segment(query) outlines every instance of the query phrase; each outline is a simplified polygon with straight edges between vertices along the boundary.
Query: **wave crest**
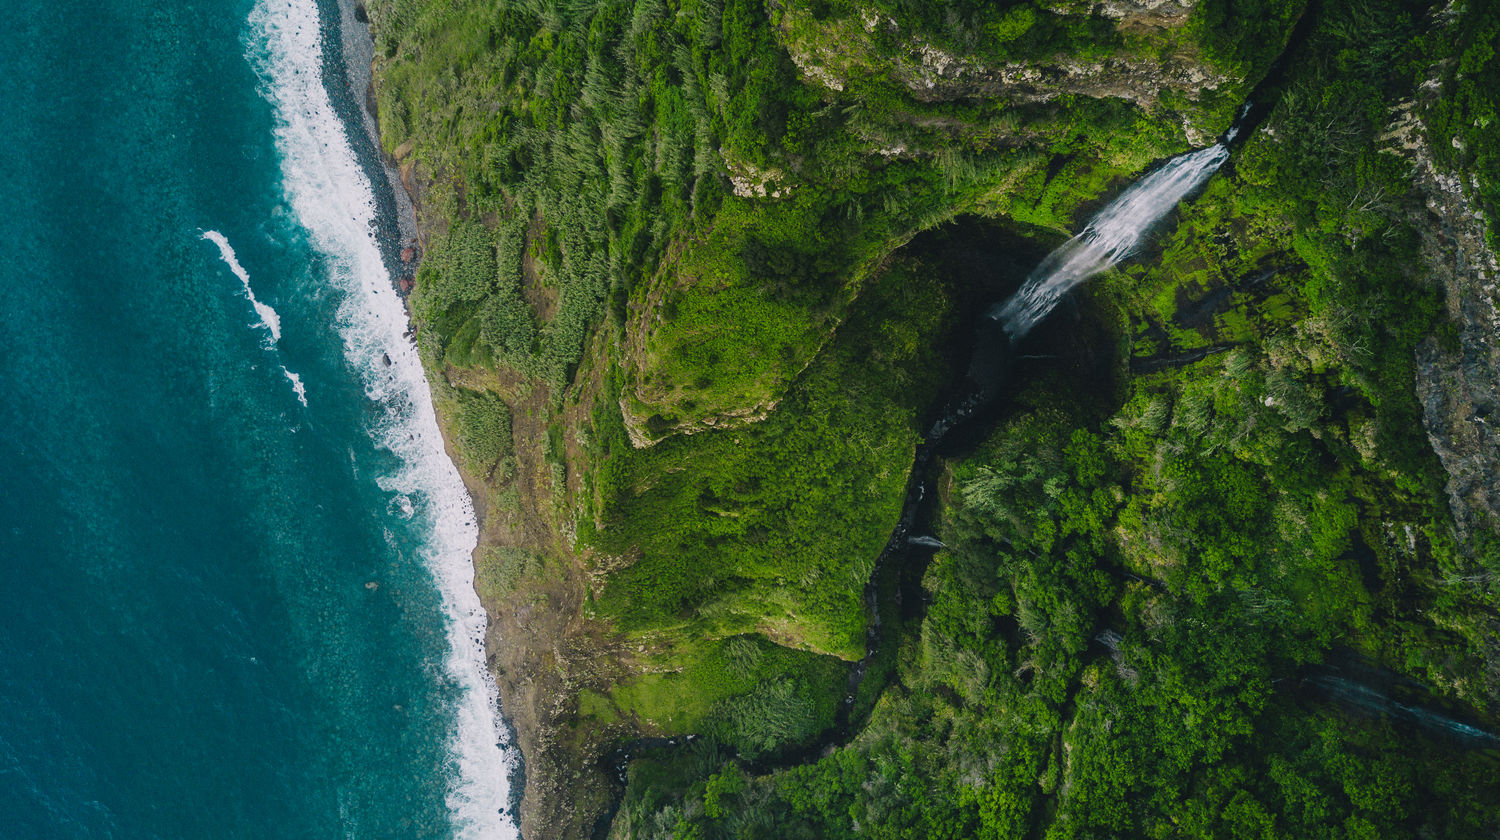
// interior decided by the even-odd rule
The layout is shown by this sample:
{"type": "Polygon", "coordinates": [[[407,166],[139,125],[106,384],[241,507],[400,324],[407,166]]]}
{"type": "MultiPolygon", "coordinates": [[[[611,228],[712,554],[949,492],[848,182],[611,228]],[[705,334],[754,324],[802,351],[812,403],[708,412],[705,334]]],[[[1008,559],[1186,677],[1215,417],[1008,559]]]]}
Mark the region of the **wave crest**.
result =
{"type": "Polygon", "coordinates": [[[278,342],[281,336],[280,317],[272,307],[259,301],[253,293],[248,272],[239,262],[235,252],[224,235],[216,230],[202,231],[201,239],[213,242],[219,249],[221,258],[228,266],[234,275],[241,281],[245,294],[259,317],[261,325],[269,331],[271,344],[278,342]]]}

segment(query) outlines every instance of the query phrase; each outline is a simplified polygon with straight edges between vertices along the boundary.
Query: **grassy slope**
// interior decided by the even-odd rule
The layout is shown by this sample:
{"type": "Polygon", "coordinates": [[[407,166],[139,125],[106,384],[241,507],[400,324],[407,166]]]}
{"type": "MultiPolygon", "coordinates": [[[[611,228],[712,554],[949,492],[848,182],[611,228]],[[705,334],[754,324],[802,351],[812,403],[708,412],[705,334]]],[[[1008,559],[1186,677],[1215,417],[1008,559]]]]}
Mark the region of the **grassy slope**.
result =
{"type": "Polygon", "coordinates": [[[884,271],[844,327],[767,419],[749,427],[678,436],[644,451],[619,445],[611,457],[610,476],[617,497],[591,541],[604,551],[628,555],[631,565],[610,575],[595,594],[593,609],[623,630],[666,642],[642,677],[618,688],[613,697],[622,709],[668,731],[704,731],[735,706],[725,699],[749,692],[758,697],[777,676],[795,682],[797,700],[818,709],[796,733],[802,738],[829,726],[845,669],[832,657],[857,658],[863,650],[864,614],[860,593],[901,505],[906,473],[917,438],[917,420],[944,377],[930,336],[943,334],[953,317],[943,288],[904,260],[884,271]],[[758,651],[755,668],[738,665],[748,644],[758,651]],[[752,632],[787,647],[753,641],[752,632]]]}
{"type": "Polygon", "coordinates": [[[921,415],[944,375],[932,337],[945,334],[946,298],[938,284],[900,262],[882,272],[849,321],[766,420],[751,426],[675,437],[648,449],[629,451],[621,493],[598,543],[605,550],[639,556],[631,567],[613,576],[598,601],[601,611],[618,617],[622,627],[660,626],[660,616],[682,616],[677,633],[722,636],[757,630],[784,644],[858,658],[863,649],[862,588],[898,514],[921,415]]]}

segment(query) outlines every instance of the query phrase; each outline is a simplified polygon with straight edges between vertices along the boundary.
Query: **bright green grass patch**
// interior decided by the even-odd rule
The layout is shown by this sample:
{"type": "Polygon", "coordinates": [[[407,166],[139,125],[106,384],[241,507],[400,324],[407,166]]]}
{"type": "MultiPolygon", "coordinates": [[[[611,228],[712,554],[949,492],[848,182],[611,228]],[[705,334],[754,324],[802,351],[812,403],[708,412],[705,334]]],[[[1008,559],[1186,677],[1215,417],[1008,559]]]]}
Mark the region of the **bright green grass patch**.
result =
{"type": "Polygon", "coordinates": [[[590,689],[582,689],[578,696],[578,713],[581,717],[590,718],[604,724],[614,723],[620,721],[620,716],[612,699],[590,689]]]}
{"type": "Polygon", "coordinates": [[[738,636],[675,650],[663,656],[660,665],[671,667],[672,671],[647,674],[613,688],[610,699],[623,711],[669,733],[711,733],[749,757],[807,740],[833,724],[847,665],[837,658],[788,649],[756,636],[738,636]]]}
{"type": "Polygon", "coordinates": [[[616,450],[616,497],[607,500],[599,547],[614,553],[634,552],[638,560],[609,579],[597,607],[627,630],[675,628],[676,633],[720,637],[756,631],[780,643],[854,659],[862,655],[865,618],[860,593],[899,513],[917,434],[917,418],[929,405],[943,376],[935,341],[948,330],[949,306],[939,281],[913,263],[898,262],[877,280],[852,317],[766,420],[745,428],[674,437],[646,450],[616,450]]]}

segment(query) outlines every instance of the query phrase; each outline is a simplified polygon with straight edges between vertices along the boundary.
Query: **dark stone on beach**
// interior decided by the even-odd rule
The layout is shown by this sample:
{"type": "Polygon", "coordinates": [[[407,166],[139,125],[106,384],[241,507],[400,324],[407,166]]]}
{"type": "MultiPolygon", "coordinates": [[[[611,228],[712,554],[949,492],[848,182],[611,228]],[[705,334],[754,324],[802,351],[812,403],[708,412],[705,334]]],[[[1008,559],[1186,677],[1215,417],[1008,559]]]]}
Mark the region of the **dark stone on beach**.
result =
{"type": "Polygon", "coordinates": [[[388,354],[389,353],[382,353],[382,358],[384,365],[388,367],[391,366],[392,362],[388,354]]]}

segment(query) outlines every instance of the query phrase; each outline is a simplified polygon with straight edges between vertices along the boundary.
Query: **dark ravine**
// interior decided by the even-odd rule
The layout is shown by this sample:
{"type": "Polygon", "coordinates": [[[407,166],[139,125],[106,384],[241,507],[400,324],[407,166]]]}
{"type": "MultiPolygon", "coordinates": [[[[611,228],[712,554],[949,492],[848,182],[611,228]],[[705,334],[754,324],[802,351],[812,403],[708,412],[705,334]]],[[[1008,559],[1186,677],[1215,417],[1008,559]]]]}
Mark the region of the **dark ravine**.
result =
{"type": "MultiPolygon", "coordinates": [[[[1019,350],[1032,342],[1027,336],[1014,345],[1004,322],[992,314],[1016,291],[1013,285],[1005,295],[975,310],[989,313],[974,319],[965,348],[967,357],[954,360],[961,373],[953,387],[936,401],[922,442],[917,445],[909,471],[901,513],[883,549],[877,557],[863,593],[866,616],[866,654],[850,667],[844,697],[833,726],[817,739],[798,748],[739,764],[752,773],[763,774],[802,764],[853,740],[862,727],[854,714],[861,687],[883,647],[881,583],[892,575],[898,584],[888,588],[895,608],[906,618],[921,617],[920,582],[922,571],[943,544],[930,534],[930,524],[936,512],[936,480],[942,457],[954,457],[978,444],[998,419],[1003,395],[1012,387],[1019,350]]],[[[1285,62],[1310,31],[1317,4],[1315,0],[1303,13],[1283,51],[1218,143],[1231,150],[1238,148],[1269,112],[1283,79],[1285,62]]],[[[642,738],[626,742],[601,758],[601,769],[616,787],[610,808],[594,823],[594,840],[604,840],[623,799],[629,763],[645,754],[681,749],[694,741],[690,738],[642,738]]],[[[1143,242],[1169,221],[1148,221],[1143,242]]],[[[1072,296],[1064,296],[1052,305],[1064,304],[1072,296]]]]}
{"type": "MultiPolygon", "coordinates": [[[[887,590],[891,607],[907,618],[920,617],[920,573],[942,545],[930,534],[930,524],[936,512],[936,481],[943,457],[953,457],[977,445],[998,419],[1003,396],[1012,386],[1017,357],[1003,322],[984,314],[974,319],[960,357],[955,359],[954,386],[936,401],[923,440],[916,446],[899,517],[865,584],[866,634],[865,656],[850,666],[844,697],[833,726],[812,742],[774,756],[739,763],[749,772],[764,774],[802,764],[851,741],[863,727],[855,713],[861,687],[883,649],[882,589],[887,590]],[[895,585],[882,587],[889,577],[895,585]]],[[[693,739],[641,738],[623,744],[601,759],[602,768],[617,789],[611,809],[595,823],[594,840],[605,838],[624,794],[629,762],[645,754],[680,749],[693,739]]],[[[973,310],[982,313],[997,301],[988,301],[973,310]]],[[[1013,281],[1006,295],[1016,289],[1013,281]]]]}
{"type": "MultiPolygon", "coordinates": [[[[863,600],[867,617],[865,656],[849,666],[844,695],[833,725],[812,742],[753,760],[738,759],[739,766],[754,774],[766,774],[814,761],[829,750],[848,744],[859,734],[870,708],[861,708],[860,690],[882,652],[894,641],[886,637],[893,629],[882,619],[883,610],[900,615],[902,623],[921,614],[920,570],[942,546],[929,533],[939,503],[936,482],[943,457],[955,454],[954,443],[928,439],[917,444],[907,476],[902,509],[864,587],[863,600]]],[[[988,228],[988,237],[977,245],[983,223],[972,229],[963,219],[915,240],[907,247],[920,254],[954,257],[968,269],[982,262],[989,277],[956,277],[974,299],[966,302],[972,315],[956,328],[946,348],[951,386],[943,391],[923,419],[922,429],[946,420],[951,406],[978,388],[988,398],[971,406],[963,432],[997,419],[988,413],[1006,392],[1009,375],[995,375],[1003,368],[1007,374],[1012,361],[1007,357],[1000,366],[989,364],[987,354],[995,348],[989,341],[999,330],[987,329],[981,314],[999,292],[1000,298],[1014,290],[1027,269],[1041,254],[1024,246],[1025,239],[1000,234],[1001,242],[992,241],[998,232],[988,228]]],[[[630,761],[645,757],[661,757],[692,746],[699,738],[689,736],[674,738],[651,737],[628,740],[600,758],[600,769],[614,784],[615,794],[608,812],[597,818],[592,837],[605,840],[624,797],[630,761]]],[[[959,450],[974,443],[965,434],[959,450]]]]}
{"type": "MultiPolygon", "coordinates": [[[[937,404],[943,407],[928,428],[925,441],[919,445],[910,472],[901,516],[877,562],[864,594],[869,618],[866,656],[851,669],[850,682],[838,728],[848,729],[850,712],[860,683],[878,649],[880,635],[878,593],[878,582],[882,569],[891,564],[904,568],[920,554],[927,560],[938,548],[913,535],[925,502],[934,491],[934,451],[942,449],[949,434],[967,423],[983,427],[964,436],[977,441],[993,423],[997,400],[1011,384],[1019,347],[1014,345],[1001,320],[988,316],[979,318],[973,329],[972,348],[963,377],[953,393],[937,404]]],[[[1270,112],[1280,88],[1285,82],[1286,65],[1298,46],[1305,41],[1317,17],[1320,4],[1312,0],[1299,19],[1284,48],[1219,142],[1232,151],[1239,148],[1270,112]]],[[[920,569],[905,575],[920,578],[920,569]]],[[[1209,348],[1203,352],[1204,356],[1221,348],[1209,348]]]]}

